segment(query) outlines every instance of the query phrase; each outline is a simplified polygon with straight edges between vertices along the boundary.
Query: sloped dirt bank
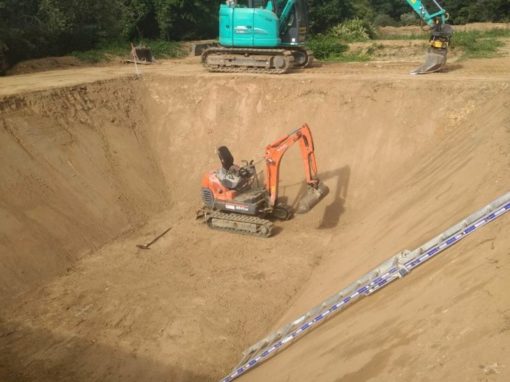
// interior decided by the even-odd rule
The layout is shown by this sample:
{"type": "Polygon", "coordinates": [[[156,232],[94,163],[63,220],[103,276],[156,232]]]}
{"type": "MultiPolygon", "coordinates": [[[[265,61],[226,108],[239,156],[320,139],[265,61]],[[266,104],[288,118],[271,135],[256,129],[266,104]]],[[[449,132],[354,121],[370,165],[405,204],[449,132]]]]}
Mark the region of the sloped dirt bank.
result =
{"type": "MultiPolygon", "coordinates": [[[[284,77],[166,75],[150,73],[141,79],[122,79],[7,98],[2,101],[1,171],[7,181],[0,186],[2,205],[2,294],[19,296],[0,313],[0,377],[7,380],[46,381],[133,381],[144,380],[201,381],[218,379],[238,360],[239,352],[268,332],[273,325],[292,317],[405,246],[415,245],[509,188],[508,161],[509,83],[504,81],[383,78],[337,78],[325,75],[314,78],[297,74],[284,77]],[[261,159],[265,145],[305,122],[309,123],[314,134],[320,175],[332,192],[310,213],[281,224],[277,236],[264,240],[210,231],[192,219],[199,205],[199,183],[202,173],[219,165],[214,148],[225,143],[237,159],[261,159]],[[135,248],[171,226],[171,231],[147,252],[135,248]]],[[[292,204],[300,192],[303,174],[297,149],[289,151],[282,167],[282,193],[292,204]]],[[[257,380],[285,380],[288,375],[272,373],[257,380]]]]}

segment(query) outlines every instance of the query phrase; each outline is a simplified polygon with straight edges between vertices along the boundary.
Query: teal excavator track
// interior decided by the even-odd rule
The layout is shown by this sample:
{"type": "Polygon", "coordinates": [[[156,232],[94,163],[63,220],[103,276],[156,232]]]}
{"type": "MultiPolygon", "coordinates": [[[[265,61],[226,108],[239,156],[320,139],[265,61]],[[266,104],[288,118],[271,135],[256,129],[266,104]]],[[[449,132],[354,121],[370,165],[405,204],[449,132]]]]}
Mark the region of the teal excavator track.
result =
{"type": "Polygon", "coordinates": [[[229,73],[236,72],[264,73],[269,74],[282,74],[287,73],[292,69],[310,66],[313,61],[313,56],[312,52],[302,47],[273,49],[212,47],[204,51],[202,55],[202,63],[210,72],[225,72],[229,73]]]}

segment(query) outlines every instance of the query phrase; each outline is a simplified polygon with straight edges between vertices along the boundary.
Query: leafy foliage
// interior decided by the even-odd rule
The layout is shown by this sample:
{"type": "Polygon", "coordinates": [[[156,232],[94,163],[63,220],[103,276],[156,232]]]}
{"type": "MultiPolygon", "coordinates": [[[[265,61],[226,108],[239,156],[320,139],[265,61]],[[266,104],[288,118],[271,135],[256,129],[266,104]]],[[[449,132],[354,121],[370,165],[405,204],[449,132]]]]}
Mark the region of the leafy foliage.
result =
{"type": "Polygon", "coordinates": [[[393,26],[393,27],[398,25],[397,21],[387,14],[378,14],[374,19],[373,24],[377,27],[393,26]]]}
{"type": "Polygon", "coordinates": [[[407,12],[409,13],[405,13],[400,16],[400,24],[403,26],[418,25],[420,22],[418,16],[413,12],[407,12]]]}
{"type": "MultiPolygon", "coordinates": [[[[70,52],[89,51],[95,48],[102,52],[105,42],[122,40],[126,42],[137,40],[162,38],[166,40],[177,40],[214,37],[217,32],[217,10],[220,0],[36,0],[0,0],[0,73],[9,66],[24,59],[65,54],[70,52]]],[[[103,55],[99,51],[96,60],[103,55]]]]}
{"type": "Polygon", "coordinates": [[[510,37],[510,30],[495,30],[486,32],[478,31],[471,31],[459,32],[455,34],[455,37],[452,41],[452,49],[461,48],[464,51],[463,58],[478,58],[491,57],[496,55],[498,48],[502,47],[505,44],[496,38],[499,37],[510,37]]]}
{"type": "Polygon", "coordinates": [[[444,0],[444,6],[448,10],[452,17],[452,21],[456,24],[462,24],[472,22],[497,21],[510,21],[510,1],[506,0],[444,0]]]}
{"type": "MultiPolygon", "coordinates": [[[[225,0],[0,0],[0,72],[8,66],[27,58],[64,54],[74,51],[86,51],[100,47],[109,41],[126,41],[160,39],[176,41],[190,39],[213,38],[217,36],[218,20],[218,6],[225,0]]],[[[364,35],[355,22],[348,26],[336,27],[349,20],[363,20],[365,29],[369,22],[378,26],[410,24],[415,18],[405,0],[306,0],[309,9],[310,27],[312,34],[326,34],[332,28],[345,39],[359,39],[364,35]]],[[[510,0],[437,0],[451,13],[453,24],[480,21],[510,21],[510,0]]],[[[433,6],[431,0],[425,0],[426,6],[433,6]]]]}
{"type": "Polygon", "coordinates": [[[336,0],[308,0],[308,4],[310,20],[310,29],[313,34],[323,33],[330,29],[331,27],[340,23],[345,20],[355,17],[355,9],[353,5],[354,1],[336,0]]]}
{"type": "Polygon", "coordinates": [[[215,36],[217,32],[217,15],[218,1],[212,0],[154,0],[156,5],[157,21],[160,28],[161,38],[173,40],[199,38],[215,36]]]}
{"type": "Polygon", "coordinates": [[[339,39],[331,34],[327,35],[318,34],[307,42],[307,46],[314,52],[314,56],[319,59],[330,59],[335,57],[339,57],[340,55],[348,50],[348,46],[345,44],[339,41],[339,39]]]}
{"type": "Polygon", "coordinates": [[[368,22],[355,17],[354,19],[348,20],[342,23],[335,26],[331,29],[331,34],[336,37],[345,42],[355,42],[366,41],[375,38],[377,34],[375,26],[368,22]]]}
{"type": "MultiPolygon", "coordinates": [[[[111,42],[103,43],[94,49],[85,51],[74,51],[69,54],[76,57],[85,62],[94,63],[109,61],[125,54],[126,52],[126,44],[123,40],[116,42],[111,42]]],[[[161,40],[144,40],[145,45],[151,48],[152,54],[154,58],[173,58],[185,55],[185,51],[181,48],[181,43],[161,40]]]]}

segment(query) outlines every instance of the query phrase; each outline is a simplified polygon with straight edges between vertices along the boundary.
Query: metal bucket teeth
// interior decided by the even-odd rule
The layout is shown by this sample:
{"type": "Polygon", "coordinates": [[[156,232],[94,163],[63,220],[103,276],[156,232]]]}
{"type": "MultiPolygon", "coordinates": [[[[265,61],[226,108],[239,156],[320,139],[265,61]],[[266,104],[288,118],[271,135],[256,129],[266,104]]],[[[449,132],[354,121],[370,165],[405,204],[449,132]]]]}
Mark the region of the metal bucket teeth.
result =
{"type": "Polygon", "coordinates": [[[447,57],[447,51],[444,49],[437,49],[431,48],[427,54],[426,58],[425,63],[416,69],[411,72],[412,75],[417,75],[431,73],[439,71],[446,65],[447,57]]]}
{"type": "Polygon", "coordinates": [[[326,196],[329,190],[323,183],[319,183],[316,189],[315,187],[309,186],[305,195],[301,199],[297,207],[296,213],[300,214],[305,213],[309,211],[325,196],[326,196]]]}

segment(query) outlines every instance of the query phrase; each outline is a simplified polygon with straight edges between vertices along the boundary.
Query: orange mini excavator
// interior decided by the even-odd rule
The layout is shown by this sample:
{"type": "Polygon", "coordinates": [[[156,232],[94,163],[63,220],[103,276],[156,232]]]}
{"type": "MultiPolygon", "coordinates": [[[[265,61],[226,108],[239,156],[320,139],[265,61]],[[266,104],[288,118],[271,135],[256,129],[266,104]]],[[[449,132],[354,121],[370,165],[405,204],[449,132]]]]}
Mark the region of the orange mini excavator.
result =
{"type": "Polygon", "coordinates": [[[243,161],[241,166],[235,165],[233,157],[228,148],[224,146],[218,148],[217,152],[222,165],[220,169],[206,173],[202,181],[202,198],[204,205],[196,216],[208,224],[210,228],[263,237],[268,237],[272,235],[273,224],[270,218],[289,220],[293,214],[293,208],[278,201],[279,174],[281,161],[285,153],[294,143],[299,142],[306,175],[307,193],[300,199],[296,212],[301,213],[309,211],[328,191],[327,187],[321,183],[317,177],[317,168],[312,135],[309,126],[305,123],[302,127],[279,139],[266,147],[264,158],[266,164],[265,185],[260,187],[258,176],[253,162],[243,161]]]}

